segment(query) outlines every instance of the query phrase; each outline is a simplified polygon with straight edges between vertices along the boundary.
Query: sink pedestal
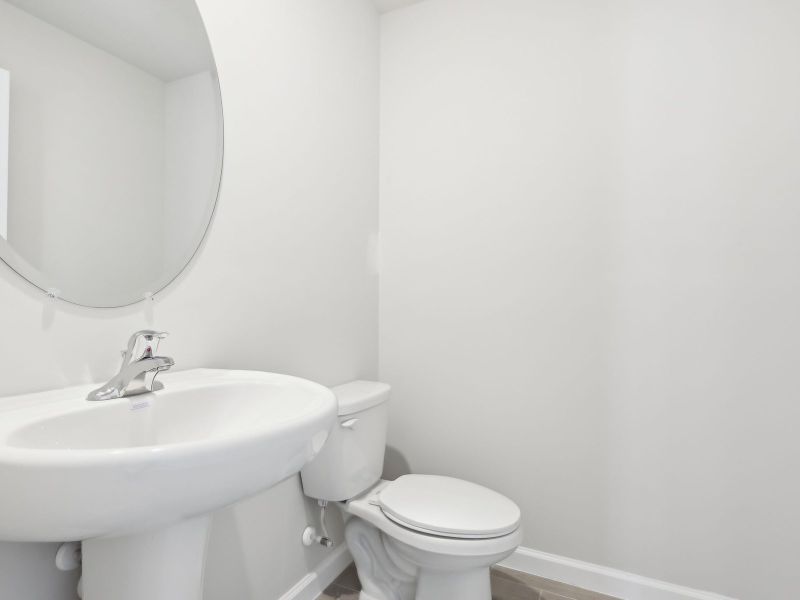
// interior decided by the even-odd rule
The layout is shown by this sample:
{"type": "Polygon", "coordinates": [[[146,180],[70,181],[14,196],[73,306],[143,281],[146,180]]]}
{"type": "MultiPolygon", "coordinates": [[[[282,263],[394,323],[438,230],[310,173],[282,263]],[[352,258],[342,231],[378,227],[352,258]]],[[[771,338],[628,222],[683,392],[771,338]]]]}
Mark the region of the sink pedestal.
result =
{"type": "Polygon", "coordinates": [[[161,529],[115,538],[96,538],[83,541],[83,600],[202,600],[202,590],[204,561],[211,516],[205,515],[180,522],[161,529]]]}

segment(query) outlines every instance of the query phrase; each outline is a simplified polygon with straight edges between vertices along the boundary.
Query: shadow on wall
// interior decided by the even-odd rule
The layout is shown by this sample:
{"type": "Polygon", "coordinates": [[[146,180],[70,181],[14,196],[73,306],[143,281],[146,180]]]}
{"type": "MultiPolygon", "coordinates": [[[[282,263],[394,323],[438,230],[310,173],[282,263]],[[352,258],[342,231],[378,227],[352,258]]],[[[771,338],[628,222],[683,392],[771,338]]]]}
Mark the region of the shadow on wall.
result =
{"type": "Polygon", "coordinates": [[[383,473],[383,479],[390,480],[394,480],[403,475],[410,474],[411,470],[408,460],[398,449],[387,445],[385,455],[383,473]]]}

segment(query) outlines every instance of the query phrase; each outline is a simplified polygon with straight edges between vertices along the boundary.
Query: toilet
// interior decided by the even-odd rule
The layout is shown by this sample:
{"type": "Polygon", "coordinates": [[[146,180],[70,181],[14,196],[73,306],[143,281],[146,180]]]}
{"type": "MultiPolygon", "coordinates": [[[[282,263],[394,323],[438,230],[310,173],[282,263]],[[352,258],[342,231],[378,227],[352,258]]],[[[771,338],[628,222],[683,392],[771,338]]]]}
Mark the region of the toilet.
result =
{"type": "Polygon", "coordinates": [[[491,600],[489,567],[510,555],[521,544],[521,512],[513,501],[488,488],[456,478],[431,475],[404,475],[393,481],[381,480],[385,449],[390,387],[384,383],[356,381],[332,389],[338,399],[338,423],[318,455],[300,471],[305,495],[318,500],[342,503],[346,519],[345,536],[362,585],[360,600],[491,600]]]}

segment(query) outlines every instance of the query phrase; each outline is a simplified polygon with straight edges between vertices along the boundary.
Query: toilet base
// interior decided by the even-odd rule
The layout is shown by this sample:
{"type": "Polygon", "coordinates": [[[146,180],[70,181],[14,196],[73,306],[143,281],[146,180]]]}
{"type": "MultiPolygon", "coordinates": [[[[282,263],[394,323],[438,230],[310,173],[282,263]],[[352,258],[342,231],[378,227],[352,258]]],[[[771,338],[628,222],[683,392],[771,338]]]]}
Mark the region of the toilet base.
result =
{"type": "Polygon", "coordinates": [[[398,541],[359,517],[352,517],[347,523],[345,530],[346,541],[354,560],[362,588],[359,600],[441,600],[445,599],[472,600],[491,600],[490,577],[490,566],[510,554],[512,549],[494,555],[464,556],[451,556],[431,553],[398,541]]]}
{"type": "Polygon", "coordinates": [[[419,571],[416,589],[410,596],[396,595],[388,594],[374,595],[362,590],[359,595],[359,600],[394,600],[394,598],[407,598],[415,600],[441,600],[445,598],[457,598],[461,600],[491,600],[490,569],[484,568],[456,574],[423,570],[419,571]]]}
{"type": "Polygon", "coordinates": [[[360,600],[415,600],[416,584],[416,567],[395,554],[386,542],[384,535],[376,528],[359,518],[353,517],[347,523],[345,529],[346,541],[354,560],[361,585],[360,600]]]}

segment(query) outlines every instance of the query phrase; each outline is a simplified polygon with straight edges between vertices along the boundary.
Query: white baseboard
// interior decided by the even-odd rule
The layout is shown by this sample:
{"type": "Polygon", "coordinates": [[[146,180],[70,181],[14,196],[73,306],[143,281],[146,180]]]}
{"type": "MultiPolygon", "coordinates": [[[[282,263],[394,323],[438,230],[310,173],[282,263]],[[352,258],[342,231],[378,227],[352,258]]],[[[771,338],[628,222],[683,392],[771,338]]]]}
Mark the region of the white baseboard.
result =
{"type": "Polygon", "coordinates": [[[288,591],[281,596],[279,600],[315,600],[353,560],[346,545],[341,544],[330,552],[328,556],[311,572],[306,575],[288,591]]]}
{"type": "Polygon", "coordinates": [[[676,585],[610,568],[534,550],[529,548],[521,547],[500,565],[505,567],[592,591],[628,600],[736,600],[729,597],[676,585]]]}
{"type": "MultiPolygon", "coordinates": [[[[520,546],[509,558],[501,562],[501,566],[600,593],[628,600],[737,600],[730,597],[677,585],[590,563],[543,552],[520,546]]],[[[315,600],[353,560],[346,545],[342,544],[336,548],[320,563],[316,569],[305,576],[278,600],[315,600]]]]}

